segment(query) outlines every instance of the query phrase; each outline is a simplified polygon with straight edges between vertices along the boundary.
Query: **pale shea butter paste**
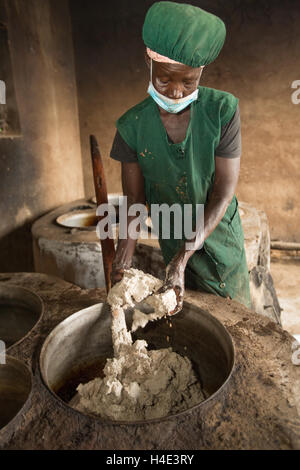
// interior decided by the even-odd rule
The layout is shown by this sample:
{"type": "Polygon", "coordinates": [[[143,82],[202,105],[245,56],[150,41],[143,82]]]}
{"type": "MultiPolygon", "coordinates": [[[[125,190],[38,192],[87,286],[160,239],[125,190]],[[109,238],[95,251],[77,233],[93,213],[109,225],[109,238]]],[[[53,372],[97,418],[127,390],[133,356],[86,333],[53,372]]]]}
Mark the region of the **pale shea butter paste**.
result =
{"type": "Polygon", "coordinates": [[[111,289],[107,298],[112,310],[112,338],[114,350],[114,358],[107,360],[104,370],[104,378],[97,378],[85,384],[80,384],[77,388],[77,399],[73,406],[80,411],[95,414],[110,420],[131,421],[159,418],[182,411],[204,400],[204,396],[189,359],[173,352],[171,348],[147,351],[147,342],[139,339],[133,343],[131,335],[126,326],[124,310],[128,306],[133,307],[138,303],[145,300],[147,304],[154,308],[154,313],[146,314],[135,309],[133,320],[132,331],[145,326],[148,321],[152,321],[167,315],[176,308],[176,296],[173,288],[161,294],[154,294],[162,285],[162,281],[133,267],[125,272],[122,280],[111,289]]]}

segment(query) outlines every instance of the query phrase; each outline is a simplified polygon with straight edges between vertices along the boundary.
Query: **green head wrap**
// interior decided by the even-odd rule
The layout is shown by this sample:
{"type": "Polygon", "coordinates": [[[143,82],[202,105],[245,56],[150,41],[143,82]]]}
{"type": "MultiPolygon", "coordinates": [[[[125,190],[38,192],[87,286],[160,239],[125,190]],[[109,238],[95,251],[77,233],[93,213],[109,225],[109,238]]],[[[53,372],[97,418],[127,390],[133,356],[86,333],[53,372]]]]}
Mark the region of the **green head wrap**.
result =
{"type": "Polygon", "coordinates": [[[148,11],[145,20],[143,27],[143,38],[145,45],[154,51],[173,60],[177,61],[192,67],[198,67],[209,64],[215,60],[219,53],[224,43],[226,34],[226,29],[222,20],[216,16],[201,9],[187,4],[180,4],[168,1],[154,3],[148,11]]]}

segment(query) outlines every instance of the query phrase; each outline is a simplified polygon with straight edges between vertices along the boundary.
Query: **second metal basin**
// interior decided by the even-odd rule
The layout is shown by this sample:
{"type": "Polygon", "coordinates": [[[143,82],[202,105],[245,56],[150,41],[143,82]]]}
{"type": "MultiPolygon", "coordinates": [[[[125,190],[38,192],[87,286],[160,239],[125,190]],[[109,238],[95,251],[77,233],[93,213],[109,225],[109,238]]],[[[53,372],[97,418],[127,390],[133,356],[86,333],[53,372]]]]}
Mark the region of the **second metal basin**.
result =
{"type": "Polygon", "coordinates": [[[7,283],[4,285],[0,285],[0,340],[4,342],[7,349],[24,338],[41,318],[43,311],[43,302],[39,296],[27,289],[7,283]]]}
{"type": "Polygon", "coordinates": [[[31,390],[32,384],[31,374],[28,368],[20,361],[10,356],[6,356],[6,364],[0,364],[0,429],[7,425],[18,413],[21,410],[28,398],[31,390]]]}

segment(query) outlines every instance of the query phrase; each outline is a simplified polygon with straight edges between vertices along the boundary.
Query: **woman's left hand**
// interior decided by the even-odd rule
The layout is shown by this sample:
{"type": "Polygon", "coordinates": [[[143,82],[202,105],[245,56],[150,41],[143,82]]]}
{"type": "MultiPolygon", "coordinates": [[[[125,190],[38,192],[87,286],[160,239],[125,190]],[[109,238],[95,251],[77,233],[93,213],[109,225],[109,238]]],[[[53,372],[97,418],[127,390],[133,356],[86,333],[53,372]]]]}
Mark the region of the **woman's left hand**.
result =
{"type": "Polygon", "coordinates": [[[180,256],[176,255],[169,263],[166,269],[166,275],[163,287],[159,291],[159,293],[164,292],[170,289],[174,289],[177,299],[177,307],[169,314],[171,315],[175,314],[182,310],[184,292],[185,288],[184,283],[184,277],[185,265],[182,261],[180,256]]]}

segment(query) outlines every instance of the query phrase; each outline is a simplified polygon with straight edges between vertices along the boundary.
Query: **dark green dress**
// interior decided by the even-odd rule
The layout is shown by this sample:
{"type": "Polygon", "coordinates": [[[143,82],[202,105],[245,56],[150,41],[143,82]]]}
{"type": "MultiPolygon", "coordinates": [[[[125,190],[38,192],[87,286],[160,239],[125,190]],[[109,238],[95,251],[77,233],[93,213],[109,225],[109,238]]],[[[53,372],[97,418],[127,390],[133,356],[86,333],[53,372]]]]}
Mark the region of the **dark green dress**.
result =
{"type": "MultiPolygon", "coordinates": [[[[220,140],[221,127],[227,124],[235,113],[239,100],[230,93],[200,86],[198,99],[192,103],[190,120],[184,141],[176,144],[170,143],[157,106],[153,99],[149,97],[125,113],[117,122],[117,127],[123,139],[136,152],[145,180],[145,192],[147,204],[172,204],[177,203],[182,206],[186,203],[193,204],[206,204],[213,186],[215,171],[215,151],[220,140]]],[[[244,237],[238,207],[238,202],[235,194],[220,223],[205,241],[202,249],[196,251],[189,260],[185,274],[186,287],[208,291],[225,297],[229,296],[250,308],[249,278],[244,246],[244,237]]],[[[167,265],[182,245],[183,241],[172,238],[166,241],[160,236],[159,240],[166,265],[167,265]]]]}

